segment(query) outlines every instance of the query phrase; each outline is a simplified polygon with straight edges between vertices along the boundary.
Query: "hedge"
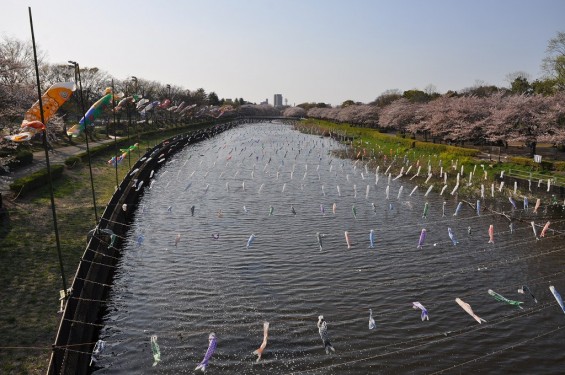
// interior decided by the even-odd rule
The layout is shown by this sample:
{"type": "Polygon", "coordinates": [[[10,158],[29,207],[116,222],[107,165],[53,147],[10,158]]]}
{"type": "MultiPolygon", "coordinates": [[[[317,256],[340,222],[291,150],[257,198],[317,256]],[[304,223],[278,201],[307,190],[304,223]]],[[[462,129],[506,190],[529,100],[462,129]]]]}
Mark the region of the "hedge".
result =
{"type": "MultiPolygon", "coordinates": [[[[33,161],[33,153],[28,150],[18,150],[14,156],[14,159],[7,163],[7,166],[11,169],[22,167],[31,164],[33,161]]],[[[0,155],[4,157],[12,155],[11,151],[1,150],[0,155]]]]}
{"type": "Polygon", "coordinates": [[[18,166],[23,166],[31,164],[33,161],[33,154],[31,151],[25,150],[26,151],[22,150],[18,151],[15,157],[15,161],[16,160],[19,162],[18,166]]]}
{"type": "Polygon", "coordinates": [[[466,148],[455,146],[441,144],[431,143],[427,142],[415,141],[418,148],[425,150],[431,153],[447,153],[456,155],[467,156],[476,156],[481,152],[478,149],[466,148]]]}
{"type": "Polygon", "coordinates": [[[541,163],[536,163],[532,158],[516,157],[510,157],[509,160],[510,162],[515,164],[524,166],[528,166],[537,171],[549,171],[554,170],[556,166],[555,164],[559,163],[559,167],[565,168],[565,163],[561,162],[542,161],[541,163]]]}
{"type": "Polygon", "coordinates": [[[554,162],[553,163],[553,167],[555,171],[565,171],[565,162],[561,161],[556,161],[554,162]]]}
{"type": "MultiPolygon", "coordinates": [[[[10,185],[10,190],[21,195],[23,195],[29,192],[41,187],[45,185],[49,182],[47,170],[48,169],[44,168],[27,176],[17,179],[10,185]]],[[[51,165],[51,172],[52,180],[56,179],[62,176],[64,168],[64,165],[51,165]]]]}
{"type": "Polygon", "coordinates": [[[76,165],[81,163],[81,158],[77,156],[71,156],[71,157],[66,158],[64,162],[67,167],[71,169],[76,165]]]}

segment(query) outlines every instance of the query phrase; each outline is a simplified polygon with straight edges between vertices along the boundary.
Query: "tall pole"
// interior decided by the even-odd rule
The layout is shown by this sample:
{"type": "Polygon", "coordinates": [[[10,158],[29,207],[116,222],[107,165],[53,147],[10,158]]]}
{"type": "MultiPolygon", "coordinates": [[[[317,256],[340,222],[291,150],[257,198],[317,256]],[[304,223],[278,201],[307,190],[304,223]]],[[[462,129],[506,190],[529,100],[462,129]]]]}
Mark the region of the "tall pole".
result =
{"type": "MultiPolygon", "coordinates": [[[[130,141],[130,137],[129,130],[131,126],[131,117],[132,115],[128,106],[127,116],[128,118],[127,136],[128,138],[128,147],[131,146],[130,141]]],[[[134,94],[137,95],[138,81],[137,77],[132,75],[131,80],[135,83],[134,88],[134,94]]],[[[131,152],[128,152],[128,164],[130,171],[131,169],[131,152]]],[[[137,125],[136,128],[137,130],[137,125]]]]}
{"type": "MultiPolygon", "coordinates": [[[[136,139],[136,143],[138,143],[138,160],[140,157],[140,150],[139,145],[140,141],[139,128],[139,121],[136,121],[135,127],[136,139]]],[[[148,124],[148,120],[147,111],[146,113],[146,118],[145,116],[146,124],[148,124]]],[[[144,90],[142,86],[142,99],[144,96],[144,90]]],[[[137,79],[136,81],[136,88],[137,86],[137,79]]]]}
{"type": "MultiPolygon", "coordinates": [[[[168,89],[168,99],[171,100],[171,86],[172,85],[168,84],[166,86],[168,89]]],[[[169,121],[172,125],[172,118],[169,114],[169,121]]]]}
{"type": "MultiPolygon", "coordinates": [[[[46,165],[48,176],[50,195],[51,204],[57,251],[58,253],[63,289],[66,295],[67,285],[62,258],[61,248],[57,223],[57,218],[55,205],[51,171],[48,151],[47,134],[47,127],[46,127],[43,134],[43,143],[46,160],[46,165]]],[[[32,16],[31,7],[28,7],[31,31],[32,41],[34,56],[35,71],[36,75],[40,112],[41,122],[45,125],[42,99],[37,58],[32,16]]]]}
{"type": "MultiPolygon", "coordinates": [[[[116,133],[116,116],[115,99],[113,95],[112,97],[112,109],[113,115],[114,129],[114,133],[115,157],[114,161],[115,167],[116,189],[116,191],[119,185],[118,178],[118,149],[116,133]]],[[[112,78],[111,82],[112,88],[112,92],[114,93],[115,92],[114,85],[114,81],[112,78]]],[[[126,98],[127,96],[127,91],[126,93],[126,98]]]]}
{"type": "Polygon", "coordinates": [[[80,72],[80,68],[79,63],[73,61],[69,61],[69,64],[73,65],[75,69],[75,72],[78,72],[78,77],[80,94],[81,106],[83,114],[84,127],[85,141],[86,139],[87,156],[89,168],[91,187],[95,217],[95,228],[98,224],[98,217],[94,186],[92,170],[91,163],[91,158],[89,150],[89,145],[87,129],[88,129],[88,121],[86,115],[83,94],[82,84],[80,72]]]}

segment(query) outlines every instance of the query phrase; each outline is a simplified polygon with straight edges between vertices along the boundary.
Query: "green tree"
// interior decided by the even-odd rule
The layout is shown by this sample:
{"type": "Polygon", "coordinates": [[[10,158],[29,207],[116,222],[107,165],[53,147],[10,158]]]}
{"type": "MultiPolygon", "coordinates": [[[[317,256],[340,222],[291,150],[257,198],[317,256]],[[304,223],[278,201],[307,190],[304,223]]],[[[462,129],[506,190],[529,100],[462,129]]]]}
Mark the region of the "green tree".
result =
{"type": "Polygon", "coordinates": [[[494,85],[488,85],[478,79],[473,87],[463,89],[462,92],[467,95],[471,95],[479,97],[489,97],[500,92],[501,90],[500,88],[494,85]]]}
{"type": "Polygon", "coordinates": [[[399,99],[402,98],[402,93],[397,89],[390,89],[385,91],[372,102],[369,105],[381,107],[381,108],[386,106],[399,99]]]}
{"type": "Polygon", "coordinates": [[[316,103],[310,103],[306,102],[304,103],[299,104],[296,106],[302,108],[306,111],[307,111],[312,108],[314,108],[316,107],[316,103]]]}
{"type": "Polygon", "coordinates": [[[430,95],[429,95],[423,91],[414,89],[413,90],[409,90],[405,91],[404,92],[402,96],[407,99],[412,103],[424,103],[429,101],[430,99],[430,95]]]}
{"type": "Polygon", "coordinates": [[[343,108],[348,107],[348,106],[353,105],[356,103],[352,100],[347,100],[345,101],[341,104],[342,109],[343,108]]]}
{"type": "Polygon", "coordinates": [[[545,96],[553,95],[555,93],[556,89],[556,81],[553,79],[549,78],[541,80],[537,79],[531,83],[532,91],[537,94],[541,94],[545,96]]]}
{"type": "Polygon", "coordinates": [[[199,88],[195,91],[191,93],[191,99],[192,103],[196,104],[199,106],[207,104],[207,101],[208,97],[205,90],[203,88],[199,88]]]}
{"type": "Polygon", "coordinates": [[[549,77],[555,80],[557,90],[561,91],[565,91],[565,32],[558,32],[556,36],[549,40],[546,50],[547,55],[542,62],[542,68],[549,77]]]}
{"type": "Polygon", "coordinates": [[[220,105],[220,101],[216,93],[212,91],[208,95],[208,100],[209,104],[213,106],[217,106],[220,105]]]}
{"type": "Polygon", "coordinates": [[[424,91],[428,96],[428,101],[431,100],[435,99],[441,96],[442,95],[437,92],[437,88],[436,86],[432,84],[428,84],[424,89],[424,91]]]}
{"type": "Polygon", "coordinates": [[[532,92],[532,88],[531,85],[525,77],[516,77],[514,81],[512,82],[511,83],[511,92],[514,94],[528,94],[532,92]]]}

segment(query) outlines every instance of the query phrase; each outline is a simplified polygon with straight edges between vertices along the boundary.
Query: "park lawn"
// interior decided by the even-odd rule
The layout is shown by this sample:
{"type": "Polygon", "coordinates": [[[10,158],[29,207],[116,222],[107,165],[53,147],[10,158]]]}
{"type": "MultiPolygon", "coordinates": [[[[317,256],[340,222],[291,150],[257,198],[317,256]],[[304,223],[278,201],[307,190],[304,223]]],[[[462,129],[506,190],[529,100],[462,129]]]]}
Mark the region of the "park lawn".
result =
{"type": "MultiPolygon", "coordinates": [[[[0,374],[41,374],[45,373],[61,314],[57,313],[59,306],[59,290],[63,288],[52,218],[49,190],[46,185],[24,199],[6,203],[10,220],[3,224],[0,234],[1,245],[0,282],[2,286],[0,290],[0,333],[5,346],[24,347],[34,347],[28,350],[14,349],[0,350],[0,374]]],[[[55,202],[64,272],[69,287],[86,244],[86,233],[95,226],[95,221],[88,167],[84,164],[66,171],[62,177],[54,182],[55,202]]],[[[93,173],[99,217],[113,192],[115,187],[115,170],[105,163],[110,154],[93,158],[93,173]]],[[[127,172],[127,163],[119,167],[120,181],[127,172]]]]}

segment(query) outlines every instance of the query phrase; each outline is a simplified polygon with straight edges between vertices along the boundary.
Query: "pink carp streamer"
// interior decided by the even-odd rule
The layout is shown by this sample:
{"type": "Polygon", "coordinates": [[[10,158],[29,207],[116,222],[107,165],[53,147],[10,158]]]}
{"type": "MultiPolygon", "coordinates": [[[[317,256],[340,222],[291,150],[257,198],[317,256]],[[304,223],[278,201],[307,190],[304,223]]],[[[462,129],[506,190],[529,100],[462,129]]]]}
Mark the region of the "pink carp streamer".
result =
{"type": "Polygon", "coordinates": [[[258,356],[257,360],[255,361],[258,362],[261,358],[262,354],[267,344],[268,338],[269,322],[264,322],[263,327],[264,337],[263,335],[263,340],[259,348],[253,352],[253,354],[258,356]]]}

